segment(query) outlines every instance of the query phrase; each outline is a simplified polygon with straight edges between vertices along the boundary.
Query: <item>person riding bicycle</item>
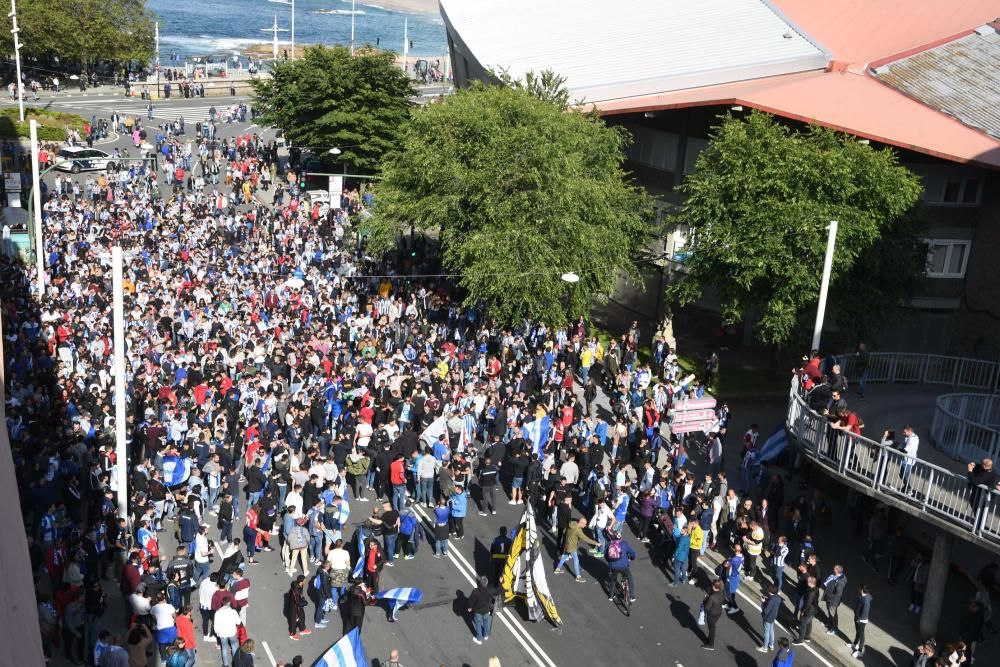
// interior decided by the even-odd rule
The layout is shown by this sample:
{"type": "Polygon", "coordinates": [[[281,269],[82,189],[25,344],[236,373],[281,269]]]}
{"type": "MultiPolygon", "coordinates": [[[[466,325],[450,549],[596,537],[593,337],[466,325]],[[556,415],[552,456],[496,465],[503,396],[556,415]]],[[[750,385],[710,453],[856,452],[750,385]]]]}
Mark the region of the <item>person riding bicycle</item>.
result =
{"type": "Polygon", "coordinates": [[[635,602],[635,581],[630,569],[630,562],[636,558],[636,553],[632,547],[622,536],[619,531],[610,531],[608,535],[608,541],[605,551],[604,557],[608,561],[610,578],[609,587],[611,594],[609,600],[614,600],[615,591],[614,586],[614,578],[617,572],[624,577],[628,583],[630,594],[630,602],[635,602]]]}

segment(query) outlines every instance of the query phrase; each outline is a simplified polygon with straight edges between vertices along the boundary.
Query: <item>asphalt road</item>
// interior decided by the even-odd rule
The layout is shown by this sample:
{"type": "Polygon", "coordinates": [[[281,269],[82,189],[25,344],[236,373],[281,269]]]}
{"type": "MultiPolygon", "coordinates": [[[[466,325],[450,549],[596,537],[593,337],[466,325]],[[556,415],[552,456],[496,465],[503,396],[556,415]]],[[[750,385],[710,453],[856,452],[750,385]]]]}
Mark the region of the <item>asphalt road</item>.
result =
{"type": "MultiPolygon", "coordinates": [[[[503,501],[496,516],[481,517],[470,509],[464,540],[452,540],[448,558],[434,559],[429,543],[424,540],[415,561],[398,560],[395,567],[383,570],[382,587],[416,586],[425,593],[421,605],[399,612],[397,623],[390,622],[385,607],[368,608],[362,637],[370,660],[384,660],[391,648],[400,648],[403,663],[409,667],[445,665],[479,667],[495,654],[505,667],[528,665],[547,667],[570,665],[689,665],[706,664],[769,665],[773,656],[758,653],[760,615],[747,600],[741,600],[742,614],[719,620],[715,653],[702,650],[703,633],[694,620],[709,579],[708,571],[700,571],[697,584],[671,588],[658,538],[643,546],[633,534],[625,533],[639,555],[633,566],[638,598],[628,619],[609,601],[602,587],[608,575],[604,561],[580,553],[585,583],[576,583],[570,575],[549,574],[548,581],[564,625],[557,628],[546,621],[531,623],[520,606],[508,607],[494,623],[491,639],[481,647],[472,642],[471,624],[465,612],[464,598],[474,587],[474,574],[492,572],[488,548],[500,527],[516,525],[522,510],[503,501]]],[[[282,601],[290,581],[276,552],[258,554],[259,562],[247,571],[252,584],[248,617],[248,632],[257,642],[257,664],[267,665],[300,654],[311,664],[342,635],[340,619],[333,616],[329,626],[297,641],[290,641],[282,614],[282,601]]],[[[146,116],[143,101],[112,97],[62,98],[51,101],[52,107],[89,116],[107,117],[112,110],[146,116]]],[[[235,98],[158,101],[153,108],[159,122],[182,114],[189,125],[207,116],[208,106],[229,103],[235,98]]],[[[777,410],[748,405],[745,413],[735,404],[732,433],[742,433],[753,420],[766,425],[780,418],[782,402],[776,403],[777,410]]],[[[199,632],[198,667],[221,665],[218,649],[201,641],[199,632]]],[[[796,651],[796,666],[829,666],[830,662],[802,649],[796,651]]],[[[371,512],[371,503],[352,502],[351,530],[371,512]]],[[[267,130],[247,124],[220,125],[220,136],[267,130]]],[[[542,529],[550,572],[557,550],[553,536],[542,529]]],[[[99,145],[109,153],[116,146],[132,149],[131,140],[113,136],[99,145]]],[[[163,553],[173,553],[172,525],[161,536],[163,553]]],[[[312,627],[312,608],[307,609],[308,626],[312,627]]],[[[213,524],[211,538],[219,536],[213,524]]]]}

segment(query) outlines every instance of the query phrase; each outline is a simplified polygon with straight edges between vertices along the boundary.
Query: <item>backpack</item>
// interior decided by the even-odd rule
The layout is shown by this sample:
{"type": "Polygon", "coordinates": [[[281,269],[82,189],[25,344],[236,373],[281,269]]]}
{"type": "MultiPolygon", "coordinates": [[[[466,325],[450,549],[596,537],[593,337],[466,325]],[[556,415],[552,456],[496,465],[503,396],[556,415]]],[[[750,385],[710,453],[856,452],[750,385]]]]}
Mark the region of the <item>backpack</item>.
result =
{"type": "Polygon", "coordinates": [[[329,530],[336,530],[338,527],[338,520],[339,514],[333,506],[327,506],[324,510],[322,518],[323,527],[329,530]]]}
{"type": "Polygon", "coordinates": [[[400,534],[408,536],[412,535],[416,528],[417,524],[416,516],[412,514],[404,514],[400,522],[399,530],[400,534]]]}
{"type": "Polygon", "coordinates": [[[318,591],[322,589],[322,583],[321,572],[317,572],[313,580],[313,588],[318,591]]]}
{"type": "Polygon", "coordinates": [[[612,540],[609,544],[607,551],[607,556],[608,560],[612,561],[620,559],[622,554],[621,540],[612,540]]]}

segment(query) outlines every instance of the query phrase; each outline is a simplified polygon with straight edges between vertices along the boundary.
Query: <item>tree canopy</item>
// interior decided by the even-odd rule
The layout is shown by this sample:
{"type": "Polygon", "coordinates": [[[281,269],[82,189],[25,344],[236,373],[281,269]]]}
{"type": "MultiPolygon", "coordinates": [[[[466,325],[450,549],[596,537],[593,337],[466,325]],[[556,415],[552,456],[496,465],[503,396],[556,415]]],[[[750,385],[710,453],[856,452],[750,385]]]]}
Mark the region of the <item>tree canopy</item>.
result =
{"type": "Polygon", "coordinates": [[[388,250],[410,225],[439,233],[444,270],[457,274],[468,305],[488,304],[492,317],[507,323],[526,317],[554,324],[587,312],[593,301],[611,294],[620,273],[636,277],[635,255],[645,239],[650,208],[644,193],[628,182],[622,166],[628,136],[592,115],[565,110],[557,100],[540,99],[525,87],[474,85],[415,112],[403,131],[400,149],[386,157],[376,195],[372,249],[388,250]],[[565,272],[577,273],[580,282],[568,284],[559,277],[565,272]]]}
{"type": "Polygon", "coordinates": [[[726,320],[733,322],[756,316],[759,339],[778,345],[796,340],[816,310],[829,220],[840,222],[826,318],[851,335],[864,337],[885,326],[902,302],[917,287],[924,268],[923,252],[916,238],[920,218],[912,212],[922,190],[918,177],[898,164],[894,152],[859,143],[855,137],[816,126],[797,131],[758,111],[743,120],[728,115],[713,131],[708,147],[697,157],[696,168],[679,188],[685,200],[672,222],[690,227],[692,243],[684,277],[668,287],[668,295],[683,304],[693,301],[710,285],[718,295],[726,320]]]}
{"type": "Polygon", "coordinates": [[[383,154],[396,147],[401,127],[409,115],[414,89],[409,79],[395,63],[392,52],[378,52],[369,48],[358,49],[352,56],[348,48],[315,46],[307,49],[301,59],[274,65],[272,78],[254,81],[255,104],[263,111],[263,122],[281,128],[291,145],[321,149],[337,147],[342,151],[335,161],[366,173],[376,171],[383,154]]]}
{"type": "MultiPolygon", "coordinates": [[[[131,61],[148,62],[154,55],[154,34],[155,14],[145,6],[145,0],[20,0],[17,6],[18,25],[21,31],[22,54],[30,56],[56,55],[65,62],[77,62],[85,66],[96,61],[127,62],[131,61]]],[[[8,52],[13,52],[13,43],[10,32],[11,18],[6,16],[2,33],[2,48],[8,52]]]]}

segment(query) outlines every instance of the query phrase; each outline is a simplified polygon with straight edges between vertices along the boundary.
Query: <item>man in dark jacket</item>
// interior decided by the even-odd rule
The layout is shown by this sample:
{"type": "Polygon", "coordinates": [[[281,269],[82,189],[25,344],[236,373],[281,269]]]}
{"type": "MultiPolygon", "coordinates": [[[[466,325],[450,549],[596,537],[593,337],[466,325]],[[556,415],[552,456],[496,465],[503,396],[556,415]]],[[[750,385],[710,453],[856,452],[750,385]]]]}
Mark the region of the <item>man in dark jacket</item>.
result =
{"type": "Polygon", "coordinates": [[[702,648],[713,651],[715,650],[714,644],[715,640],[716,625],[723,612],[723,604],[724,600],[723,587],[723,583],[721,579],[717,579],[712,582],[711,590],[704,599],[702,604],[705,615],[707,627],[707,636],[702,648]]]}
{"type": "Polygon", "coordinates": [[[798,638],[792,643],[796,645],[801,645],[807,642],[811,642],[811,633],[812,623],[818,609],[819,592],[817,580],[814,576],[809,576],[807,580],[807,586],[803,598],[799,628],[798,638]]]}
{"type": "Polygon", "coordinates": [[[832,574],[828,576],[824,583],[824,600],[826,604],[827,618],[826,631],[828,635],[834,635],[839,627],[838,612],[846,586],[847,580],[843,567],[839,564],[834,566],[832,574]]]}
{"type": "Polygon", "coordinates": [[[474,632],[475,634],[473,640],[477,645],[489,639],[491,630],[493,605],[497,593],[496,589],[489,586],[489,580],[485,575],[478,578],[478,587],[473,590],[468,599],[467,610],[472,616],[474,632]]]}
{"type": "Polygon", "coordinates": [[[772,651],[775,645],[774,632],[774,625],[781,608],[781,599],[777,587],[773,584],[768,584],[765,593],[762,597],[762,607],[763,639],[762,644],[756,649],[760,652],[765,653],[772,651]]]}
{"type": "Polygon", "coordinates": [[[866,584],[860,584],[858,589],[859,597],[854,609],[856,637],[852,645],[853,653],[853,657],[858,658],[862,657],[865,649],[865,632],[868,623],[872,600],[872,597],[866,584]]]}

